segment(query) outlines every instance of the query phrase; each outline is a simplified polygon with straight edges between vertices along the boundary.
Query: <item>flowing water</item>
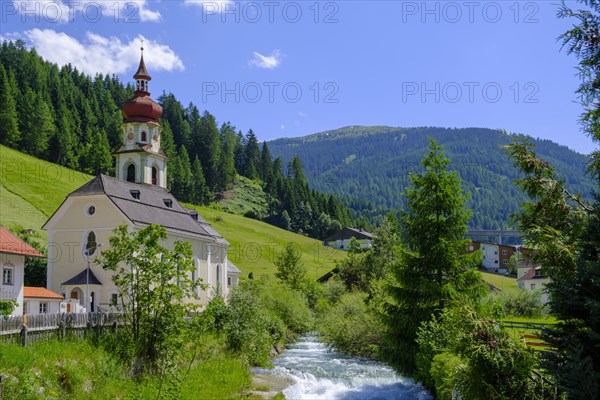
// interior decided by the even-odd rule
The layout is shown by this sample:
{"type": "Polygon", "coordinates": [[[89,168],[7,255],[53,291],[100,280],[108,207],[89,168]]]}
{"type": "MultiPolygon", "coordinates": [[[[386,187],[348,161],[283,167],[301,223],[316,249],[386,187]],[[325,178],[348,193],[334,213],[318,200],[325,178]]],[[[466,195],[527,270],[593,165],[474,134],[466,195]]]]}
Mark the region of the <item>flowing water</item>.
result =
{"type": "Polygon", "coordinates": [[[419,384],[409,379],[396,374],[391,368],[381,363],[356,357],[347,356],[337,352],[329,350],[323,343],[318,342],[315,336],[306,336],[296,343],[290,346],[278,357],[273,362],[275,369],[268,371],[260,371],[266,373],[290,376],[296,383],[282,391],[287,399],[338,399],[361,400],[380,400],[405,399],[432,400],[431,394],[419,384]]]}

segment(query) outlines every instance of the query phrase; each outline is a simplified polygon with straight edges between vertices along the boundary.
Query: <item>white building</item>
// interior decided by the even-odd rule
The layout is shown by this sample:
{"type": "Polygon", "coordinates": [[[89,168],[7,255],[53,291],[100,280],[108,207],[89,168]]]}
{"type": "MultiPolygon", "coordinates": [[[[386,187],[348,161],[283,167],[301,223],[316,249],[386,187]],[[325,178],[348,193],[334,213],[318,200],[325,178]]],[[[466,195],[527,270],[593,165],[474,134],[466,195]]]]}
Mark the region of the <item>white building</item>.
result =
{"type": "Polygon", "coordinates": [[[24,293],[23,314],[33,315],[40,314],[57,314],[66,311],[66,304],[63,296],[45,288],[24,286],[24,293]]]}
{"type": "Polygon", "coordinates": [[[26,257],[45,257],[43,255],[16,236],[1,226],[0,227],[0,264],[2,275],[2,279],[0,282],[0,300],[14,300],[18,303],[11,315],[22,315],[24,301],[23,297],[24,293],[23,284],[24,286],[24,270],[26,257]]]}
{"type": "Polygon", "coordinates": [[[112,281],[112,274],[93,262],[101,245],[107,247],[114,228],[122,224],[128,225],[132,230],[145,228],[152,223],[166,227],[168,238],[164,246],[171,247],[178,240],[189,242],[192,246],[195,269],[191,277],[209,285],[208,289],[199,293],[201,304],[207,304],[209,295],[218,287],[225,297],[229,291],[228,278],[236,282],[240,270],[229,272],[227,256],[228,242],[220,235],[195,211],[184,208],[166,188],[167,176],[167,160],[160,146],[161,127],[158,121],[163,109],[149,97],[148,84],[151,78],[146,70],[142,54],[138,70],[134,76],[137,86],[134,98],[123,105],[122,146],[115,152],[116,162],[116,178],[103,175],[99,175],[69,195],[43,227],[48,231],[49,241],[48,268],[48,289],[65,295],[66,312],[99,311],[109,311],[112,305],[118,303],[117,289],[112,281]]]}

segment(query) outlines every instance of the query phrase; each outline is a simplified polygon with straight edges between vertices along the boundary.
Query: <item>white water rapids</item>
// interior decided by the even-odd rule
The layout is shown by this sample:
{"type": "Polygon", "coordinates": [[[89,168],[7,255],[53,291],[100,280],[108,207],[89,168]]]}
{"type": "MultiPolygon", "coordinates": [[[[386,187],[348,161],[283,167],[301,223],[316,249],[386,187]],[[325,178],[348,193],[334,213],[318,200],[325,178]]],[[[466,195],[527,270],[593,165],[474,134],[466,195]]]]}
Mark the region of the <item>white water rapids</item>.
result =
{"type": "Polygon", "coordinates": [[[273,361],[274,369],[270,370],[261,370],[260,373],[290,376],[296,383],[282,391],[287,400],[298,399],[311,399],[384,400],[403,399],[432,400],[431,394],[419,384],[409,379],[396,374],[391,368],[381,363],[356,357],[351,357],[328,349],[324,344],[317,341],[315,336],[305,336],[298,342],[290,346],[279,356],[273,361]]]}

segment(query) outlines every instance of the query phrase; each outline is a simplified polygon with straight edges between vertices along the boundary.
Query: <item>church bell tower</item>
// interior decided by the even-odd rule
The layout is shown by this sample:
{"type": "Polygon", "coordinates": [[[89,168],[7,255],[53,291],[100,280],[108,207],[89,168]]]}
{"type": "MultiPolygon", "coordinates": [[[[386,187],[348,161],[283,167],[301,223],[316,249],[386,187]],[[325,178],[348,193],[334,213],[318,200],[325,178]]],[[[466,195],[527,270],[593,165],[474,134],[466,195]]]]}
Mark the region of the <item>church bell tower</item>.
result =
{"type": "Polygon", "coordinates": [[[134,76],[136,83],[136,90],[133,98],[123,104],[122,109],[124,120],[122,127],[122,145],[114,154],[116,158],[116,177],[119,179],[142,184],[154,185],[166,189],[167,185],[166,164],[167,158],[160,146],[161,133],[162,129],[158,121],[162,114],[162,107],[150,98],[149,85],[151,77],[148,73],[145,66],[142,47],[142,53],[138,69],[134,76]]]}

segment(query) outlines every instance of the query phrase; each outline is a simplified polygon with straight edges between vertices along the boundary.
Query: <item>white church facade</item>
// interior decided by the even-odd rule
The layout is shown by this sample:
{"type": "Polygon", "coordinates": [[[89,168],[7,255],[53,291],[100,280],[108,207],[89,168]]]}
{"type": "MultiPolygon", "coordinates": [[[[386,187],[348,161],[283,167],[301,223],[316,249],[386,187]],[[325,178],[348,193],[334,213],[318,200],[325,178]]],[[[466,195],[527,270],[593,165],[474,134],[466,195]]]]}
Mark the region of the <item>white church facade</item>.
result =
{"type": "Polygon", "coordinates": [[[128,225],[130,230],[141,229],[151,224],[157,224],[166,227],[168,238],[164,246],[172,248],[175,241],[188,241],[192,246],[195,269],[191,277],[195,280],[201,279],[209,288],[198,292],[201,304],[206,304],[213,293],[219,292],[226,297],[231,287],[237,283],[240,272],[227,258],[228,242],[206,221],[194,210],[184,208],[167,189],[167,158],[160,147],[161,131],[159,120],[162,113],[162,107],[152,100],[148,91],[148,84],[151,79],[146,69],[142,53],[138,70],[134,77],[136,84],[135,97],[123,105],[122,146],[114,153],[116,160],[116,177],[100,175],[70,194],[42,228],[47,230],[49,239],[48,254],[47,285],[49,290],[65,295],[66,312],[101,311],[110,311],[113,304],[119,304],[118,293],[112,279],[112,274],[95,263],[95,258],[102,249],[107,247],[114,228],[122,224],[128,225]]]}

